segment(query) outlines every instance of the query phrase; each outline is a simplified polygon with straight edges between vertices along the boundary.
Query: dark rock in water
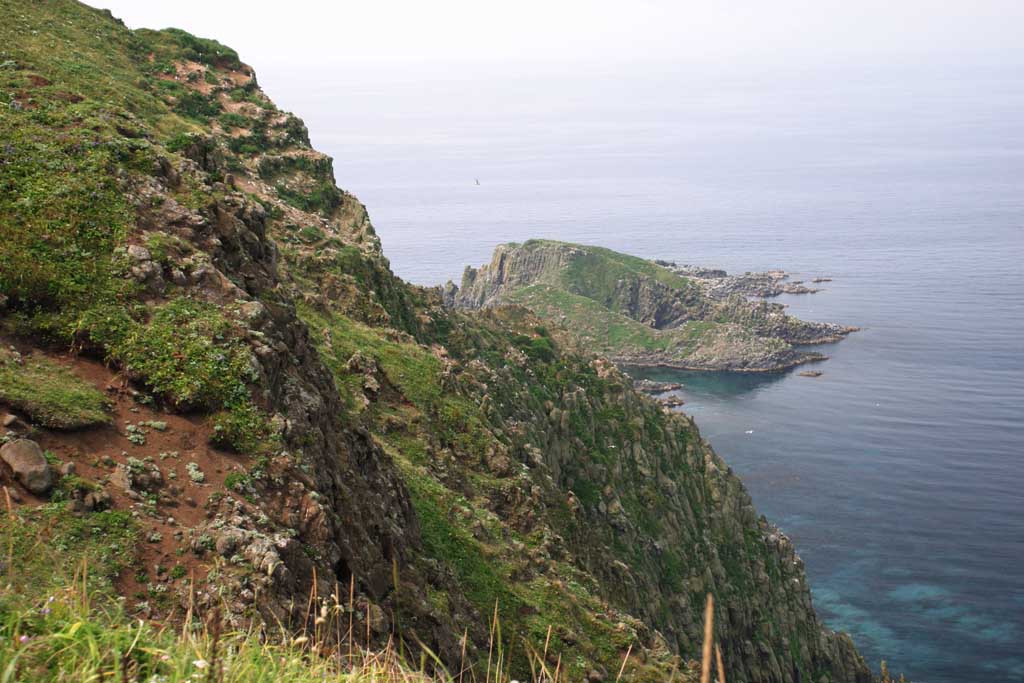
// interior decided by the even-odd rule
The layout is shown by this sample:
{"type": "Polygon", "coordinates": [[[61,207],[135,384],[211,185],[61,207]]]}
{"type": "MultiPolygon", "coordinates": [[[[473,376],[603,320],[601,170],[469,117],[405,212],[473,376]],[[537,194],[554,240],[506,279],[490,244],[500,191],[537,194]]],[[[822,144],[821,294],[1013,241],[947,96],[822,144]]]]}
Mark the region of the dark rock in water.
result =
{"type": "Polygon", "coordinates": [[[0,450],[0,458],[11,467],[17,480],[35,495],[44,495],[49,492],[53,485],[53,472],[37,443],[27,439],[18,439],[4,445],[0,450]]]}
{"type": "Polygon", "coordinates": [[[671,391],[675,391],[681,389],[683,384],[675,382],[668,382],[646,379],[643,379],[634,381],[634,388],[639,391],[646,393],[656,394],[671,391]]]}
{"type": "Polygon", "coordinates": [[[821,371],[803,371],[798,374],[804,377],[812,377],[812,378],[821,376],[824,373],[821,371]]]}
{"type": "Polygon", "coordinates": [[[658,402],[667,407],[676,407],[684,405],[685,401],[676,395],[671,394],[666,396],[661,396],[657,398],[658,402]]]}

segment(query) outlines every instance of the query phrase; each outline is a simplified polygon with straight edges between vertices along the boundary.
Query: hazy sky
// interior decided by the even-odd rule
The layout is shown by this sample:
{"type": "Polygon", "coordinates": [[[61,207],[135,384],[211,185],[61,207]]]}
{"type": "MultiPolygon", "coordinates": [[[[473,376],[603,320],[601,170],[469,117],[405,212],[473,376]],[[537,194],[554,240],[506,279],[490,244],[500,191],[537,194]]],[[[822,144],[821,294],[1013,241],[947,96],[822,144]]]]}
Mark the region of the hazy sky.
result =
{"type": "Polygon", "coordinates": [[[1019,0],[704,0],[697,2],[682,0],[518,0],[500,3],[487,0],[338,0],[330,2],[307,0],[89,0],[91,5],[108,8],[132,27],[180,27],[203,36],[214,37],[238,50],[245,61],[259,68],[268,64],[315,64],[338,68],[419,63],[475,65],[499,62],[549,65],[588,63],[609,65],[637,62],[708,64],[727,67],[772,63],[802,65],[870,60],[875,63],[943,63],[1020,61],[1024,3],[1019,0]]]}

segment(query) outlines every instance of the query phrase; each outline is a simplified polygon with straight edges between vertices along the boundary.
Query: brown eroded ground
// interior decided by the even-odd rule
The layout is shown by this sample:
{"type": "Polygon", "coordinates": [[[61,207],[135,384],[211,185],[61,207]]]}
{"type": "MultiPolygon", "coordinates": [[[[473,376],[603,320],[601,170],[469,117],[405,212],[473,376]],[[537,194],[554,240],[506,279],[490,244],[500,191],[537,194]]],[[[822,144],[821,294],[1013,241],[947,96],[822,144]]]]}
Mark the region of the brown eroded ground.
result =
{"type": "MultiPolygon", "coordinates": [[[[0,404],[1,412],[17,415],[20,419],[9,429],[36,442],[63,463],[74,463],[74,475],[101,487],[111,498],[111,508],[132,511],[139,525],[140,538],[136,553],[136,565],[125,570],[119,578],[118,587],[122,595],[133,596],[145,591],[145,581],[139,581],[143,573],[154,578],[158,564],[165,571],[177,566],[185,567],[185,574],[171,580],[202,582],[209,569],[208,562],[189,551],[188,531],[214,515],[216,498],[225,492],[225,478],[233,471],[244,472],[245,457],[217,450],[208,444],[212,429],[205,417],[173,414],[136,400],[144,396],[130,387],[123,377],[100,362],[80,356],[52,353],[16,344],[21,353],[44,355],[105,392],[110,401],[111,424],[75,431],[61,431],[29,426],[27,417],[0,404]],[[126,474],[130,458],[158,467],[162,481],[140,492],[129,488],[126,474]],[[145,443],[133,443],[128,425],[140,426],[145,443]],[[193,481],[186,466],[194,462],[203,476],[202,482],[193,481]]],[[[14,481],[8,468],[0,464],[0,485],[14,488],[21,505],[36,506],[45,503],[45,499],[34,496],[14,481]]]]}

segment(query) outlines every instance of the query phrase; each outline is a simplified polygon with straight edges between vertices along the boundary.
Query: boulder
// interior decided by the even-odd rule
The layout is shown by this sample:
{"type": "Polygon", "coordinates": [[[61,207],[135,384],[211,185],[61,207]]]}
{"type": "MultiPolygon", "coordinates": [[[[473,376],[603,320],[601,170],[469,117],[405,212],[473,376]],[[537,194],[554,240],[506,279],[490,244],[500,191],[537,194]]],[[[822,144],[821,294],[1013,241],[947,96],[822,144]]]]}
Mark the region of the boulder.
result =
{"type": "Polygon", "coordinates": [[[139,263],[151,260],[151,254],[146,248],[139,245],[133,245],[128,245],[127,252],[130,259],[135,262],[139,263]]]}
{"type": "Polygon", "coordinates": [[[42,451],[36,442],[26,439],[18,439],[5,444],[0,450],[0,458],[11,467],[17,480],[28,490],[37,495],[45,495],[53,486],[54,478],[52,470],[45,458],[42,451]]]}

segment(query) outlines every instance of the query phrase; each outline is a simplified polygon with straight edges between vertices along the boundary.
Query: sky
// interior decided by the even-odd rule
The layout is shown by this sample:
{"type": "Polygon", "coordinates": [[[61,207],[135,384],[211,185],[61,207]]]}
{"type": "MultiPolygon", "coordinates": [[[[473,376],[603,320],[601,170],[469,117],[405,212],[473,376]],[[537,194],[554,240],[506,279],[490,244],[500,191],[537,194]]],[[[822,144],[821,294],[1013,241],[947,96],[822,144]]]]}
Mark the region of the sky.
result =
{"type": "Polygon", "coordinates": [[[355,1],[271,0],[90,0],[88,4],[109,9],[131,27],[161,28],[175,26],[205,37],[213,37],[238,50],[244,61],[257,67],[299,65],[338,69],[408,68],[428,66],[473,68],[480,65],[511,64],[518,68],[601,67],[634,64],[687,64],[732,68],[769,64],[798,65],[854,62],[928,64],[997,63],[1021,59],[1020,29],[1024,24],[1024,4],[1018,0],[709,0],[630,0],[519,0],[499,3],[488,0],[371,0],[355,1]]]}

